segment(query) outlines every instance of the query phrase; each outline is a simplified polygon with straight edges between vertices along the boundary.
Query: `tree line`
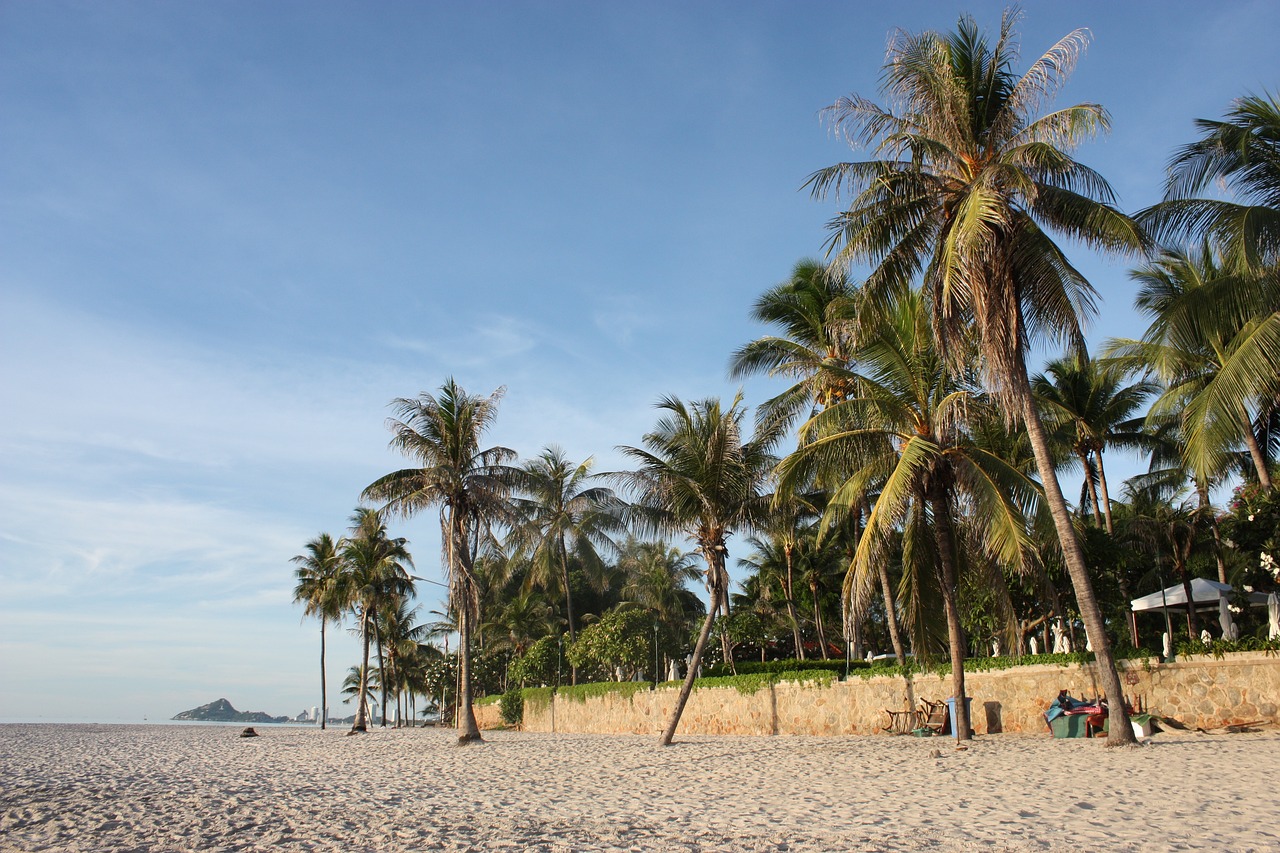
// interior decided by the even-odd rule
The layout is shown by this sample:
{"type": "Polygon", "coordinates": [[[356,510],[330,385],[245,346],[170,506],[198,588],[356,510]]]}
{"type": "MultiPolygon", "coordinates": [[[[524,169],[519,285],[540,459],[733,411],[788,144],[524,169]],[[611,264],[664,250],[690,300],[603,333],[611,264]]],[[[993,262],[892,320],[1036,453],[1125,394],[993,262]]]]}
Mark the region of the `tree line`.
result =
{"type": "MultiPolygon", "coordinates": [[[[1172,154],[1163,201],[1131,214],[1120,210],[1105,178],[1071,156],[1077,146],[1108,129],[1109,114],[1097,103],[1049,109],[1086,45],[1087,31],[1071,32],[1019,73],[1016,69],[1016,13],[1006,12],[994,37],[963,16],[953,32],[897,33],[885,58],[878,102],[854,93],[825,111],[833,130],[865,158],[822,168],[804,184],[816,199],[836,201],[822,260],[805,260],[755,301],[752,316],[769,330],[730,355],[730,376],[782,379],[784,390],[750,412],[742,399],[660,400],[656,425],[636,445],[618,447],[630,470],[600,473],[551,446],[523,463],[510,448],[484,445],[503,392],[473,396],[450,379],[435,393],[394,400],[390,444],[411,463],[367,486],[347,537],[318,536],[298,558],[296,598],[313,615],[325,626],[350,615],[362,638],[362,660],[353,678],[357,730],[367,727],[371,676],[386,700],[427,696],[456,710],[460,741],[480,739],[471,703],[476,689],[647,676],[658,682],[676,662],[684,681],[661,742],[670,743],[703,659],[848,657],[889,650],[898,664],[949,660],[960,737],[968,737],[963,661],[977,655],[1074,642],[1091,650],[1112,716],[1109,743],[1133,742],[1115,659],[1131,650],[1128,600],[1144,591],[1206,575],[1245,591],[1277,589],[1280,507],[1272,480],[1280,438],[1280,100],[1268,93],[1237,98],[1219,120],[1197,120],[1198,137],[1172,154]],[[1097,293],[1057,241],[1131,257],[1145,333],[1088,352],[1080,324],[1097,310],[1097,293]],[[433,623],[419,620],[407,544],[388,535],[385,522],[431,509],[439,513],[449,606],[433,623]],[[1107,479],[1106,452],[1118,448],[1147,457],[1148,471],[1118,485],[1107,479]],[[746,540],[737,592],[728,573],[729,540],[746,540]],[[1027,355],[1039,343],[1061,354],[1034,372],[1027,355]],[[1073,506],[1059,483],[1064,472],[1083,480],[1073,506]],[[1213,496],[1235,484],[1230,506],[1216,507],[1213,496]],[[454,633],[458,648],[441,650],[430,640],[454,633]],[[702,579],[706,604],[690,587],[702,579]]],[[[1202,631],[1193,608],[1187,613],[1187,641],[1202,631]]],[[[1245,631],[1264,630],[1247,609],[1239,612],[1245,631]]]]}

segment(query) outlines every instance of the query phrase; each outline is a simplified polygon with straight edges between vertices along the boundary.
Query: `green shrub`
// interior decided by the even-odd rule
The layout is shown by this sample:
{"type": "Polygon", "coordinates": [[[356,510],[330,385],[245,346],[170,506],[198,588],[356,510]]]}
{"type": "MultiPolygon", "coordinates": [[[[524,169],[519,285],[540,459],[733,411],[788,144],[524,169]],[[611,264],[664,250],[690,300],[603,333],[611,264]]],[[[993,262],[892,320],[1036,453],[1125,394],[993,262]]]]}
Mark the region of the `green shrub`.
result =
{"type": "Polygon", "coordinates": [[[522,723],[524,711],[524,698],[522,690],[518,688],[512,688],[501,695],[500,704],[500,712],[503,722],[510,726],[517,726],[522,723]]]}
{"type": "Polygon", "coordinates": [[[500,701],[502,695],[498,694],[491,694],[474,698],[473,699],[472,704],[475,706],[485,706],[494,704],[500,701]]]}
{"type": "MultiPolygon", "coordinates": [[[[753,661],[741,661],[734,664],[737,675],[747,675],[767,673],[798,672],[812,670],[830,671],[842,676],[847,666],[843,660],[793,660],[753,661]]],[[[734,675],[734,671],[727,664],[718,663],[704,669],[705,678],[716,678],[734,675]]],[[[867,666],[865,661],[850,662],[850,667],[867,666]]]]}
{"type": "Polygon", "coordinates": [[[560,687],[558,693],[561,697],[583,703],[588,697],[612,694],[619,694],[629,697],[638,692],[650,690],[649,682],[596,682],[560,687]]]}
{"type": "Polygon", "coordinates": [[[525,708],[530,710],[544,708],[550,704],[555,693],[555,688],[549,687],[538,687],[536,688],[525,688],[521,691],[523,698],[525,708]]]}

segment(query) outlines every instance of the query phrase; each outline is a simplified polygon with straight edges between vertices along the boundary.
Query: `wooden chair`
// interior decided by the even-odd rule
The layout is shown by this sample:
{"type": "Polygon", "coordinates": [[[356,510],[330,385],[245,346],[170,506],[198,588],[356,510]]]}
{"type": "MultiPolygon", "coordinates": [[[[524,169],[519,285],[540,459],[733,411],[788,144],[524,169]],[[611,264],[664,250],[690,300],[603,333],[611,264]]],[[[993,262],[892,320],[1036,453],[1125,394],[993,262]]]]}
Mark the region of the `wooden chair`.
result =
{"type": "Polygon", "coordinates": [[[918,712],[913,710],[905,711],[896,711],[885,709],[888,719],[888,725],[882,727],[882,731],[892,734],[910,734],[917,726],[918,712]]]}
{"type": "Polygon", "coordinates": [[[918,714],[920,727],[930,730],[934,735],[942,735],[949,725],[949,715],[946,703],[941,701],[935,702],[925,699],[921,699],[921,706],[918,714]]]}

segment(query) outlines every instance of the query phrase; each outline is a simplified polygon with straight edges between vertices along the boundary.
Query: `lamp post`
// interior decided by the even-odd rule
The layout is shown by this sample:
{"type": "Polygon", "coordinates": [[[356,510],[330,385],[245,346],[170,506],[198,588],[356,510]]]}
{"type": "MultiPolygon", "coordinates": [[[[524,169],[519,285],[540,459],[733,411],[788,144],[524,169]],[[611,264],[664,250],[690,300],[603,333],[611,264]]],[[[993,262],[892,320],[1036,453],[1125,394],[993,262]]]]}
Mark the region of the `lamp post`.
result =
{"type": "Polygon", "coordinates": [[[654,630],[654,658],[655,662],[654,675],[654,687],[658,685],[660,677],[659,672],[659,655],[658,638],[659,628],[657,618],[655,613],[654,630]]]}

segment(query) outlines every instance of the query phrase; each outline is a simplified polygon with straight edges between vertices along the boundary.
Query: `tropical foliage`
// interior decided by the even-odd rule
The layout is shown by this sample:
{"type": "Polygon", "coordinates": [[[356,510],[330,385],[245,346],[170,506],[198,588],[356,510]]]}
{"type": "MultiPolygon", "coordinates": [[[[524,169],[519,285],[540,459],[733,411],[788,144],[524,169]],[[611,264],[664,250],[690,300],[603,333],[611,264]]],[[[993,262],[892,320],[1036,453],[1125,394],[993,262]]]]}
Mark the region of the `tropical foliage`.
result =
{"type": "MultiPolygon", "coordinates": [[[[1173,154],[1164,199],[1131,217],[1120,210],[1106,179],[1073,158],[1078,145],[1107,130],[1110,118],[1100,104],[1052,105],[1087,45],[1087,32],[1071,32],[1021,70],[1014,12],[990,35],[967,16],[952,31],[894,35],[883,68],[880,103],[856,93],[835,102],[826,115],[861,158],[815,171],[805,184],[817,198],[836,201],[824,260],[805,259],[743,309],[765,330],[730,355],[730,374],[776,384],[753,414],[744,400],[661,398],[654,428],[616,450],[623,469],[598,474],[592,457],[548,446],[522,461],[515,450],[486,444],[503,392],[475,397],[449,378],[437,393],[392,401],[391,447],[411,462],[367,486],[345,537],[318,535],[294,559],[294,600],[321,625],[321,699],[325,699],[326,629],[345,620],[362,640],[343,692],[355,700],[354,729],[368,727],[371,701],[404,720],[429,712],[458,727],[462,742],[480,739],[472,704],[477,694],[504,695],[505,717],[518,719],[520,702],[558,689],[571,696],[634,691],[681,675],[680,694],[661,741],[670,744],[702,666],[745,690],[803,671],[821,678],[894,672],[906,678],[923,666],[951,673],[954,696],[965,696],[965,672],[1020,662],[1094,659],[1113,712],[1112,741],[1127,739],[1115,656],[1144,656],[1163,630],[1183,649],[1271,648],[1256,608],[1237,609],[1241,640],[1202,639],[1194,613],[1185,627],[1129,613],[1129,599],[1202,576],[1230,582],[1239,593],[1280,590],[1280,498],[1273,484],[1280,444],[1280,105],[1273,94],[1247,95],[1227,107],[1224,119],[1198,121],[1200,137],[1173,154]],[[1086,352],[1082,330],[1099,297],[1063,244],[1132,255],[1137,309],[1150,325],[1139,338],[1109,341],[1098,359],[1086,352]],[[407,544],[386,525],[431,508],[439,512],[445,603],[429,623],[421,617],[407,544]],[[1108,463],[1118,451],[1148,459],[1147,472],[1118,483],[1108,463]],[[1079,478],[1079,501],[1068,503],[1059,477],[1079,478]]],[[[970,728],[959,701],[961,735],[970,728]]]]}

